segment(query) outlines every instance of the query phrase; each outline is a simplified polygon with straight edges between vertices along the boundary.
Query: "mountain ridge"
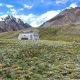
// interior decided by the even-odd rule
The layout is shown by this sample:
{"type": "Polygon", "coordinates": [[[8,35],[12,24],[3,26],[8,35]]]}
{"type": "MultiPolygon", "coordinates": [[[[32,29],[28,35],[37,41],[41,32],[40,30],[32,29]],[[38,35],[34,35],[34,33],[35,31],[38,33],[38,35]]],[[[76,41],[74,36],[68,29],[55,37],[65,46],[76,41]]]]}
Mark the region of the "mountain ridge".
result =
{"type": "Polygon", "coordinates": [[[61,12],[56,16],[42,24],[40,27],[48,27],[56,25],[60,25],[69,24],[80,24],[80,7],[78,7],[74,8],[66,9],[61,12]]]}

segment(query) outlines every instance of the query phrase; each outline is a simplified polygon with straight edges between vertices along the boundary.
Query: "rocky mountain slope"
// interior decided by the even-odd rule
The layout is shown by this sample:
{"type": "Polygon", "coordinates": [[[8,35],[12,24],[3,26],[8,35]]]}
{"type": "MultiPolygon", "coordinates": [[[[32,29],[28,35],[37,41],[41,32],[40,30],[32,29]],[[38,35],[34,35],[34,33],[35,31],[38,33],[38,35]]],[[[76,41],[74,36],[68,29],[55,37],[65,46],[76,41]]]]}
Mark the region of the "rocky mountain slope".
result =
{"type": "Polygon", "coordinates": [[[31,27],[29,24],[25,23],[20,19],[18,19],[10,15],[6,16],[8,17],[2,18],[1,17],[0,24],[0,32],[10,31],[14,31],[23,29],[31,27]]]}
{"type": "Polygon", "coordinates": [[[43,27],[51,27],[55,25],[59,25],[72,24],[77,24],[75,25],[80,24],[80,7],[78,7],[74,8],[66,9],[59,13],[58,15],[44,23],[45,24],[40,25],[43,27]]]}

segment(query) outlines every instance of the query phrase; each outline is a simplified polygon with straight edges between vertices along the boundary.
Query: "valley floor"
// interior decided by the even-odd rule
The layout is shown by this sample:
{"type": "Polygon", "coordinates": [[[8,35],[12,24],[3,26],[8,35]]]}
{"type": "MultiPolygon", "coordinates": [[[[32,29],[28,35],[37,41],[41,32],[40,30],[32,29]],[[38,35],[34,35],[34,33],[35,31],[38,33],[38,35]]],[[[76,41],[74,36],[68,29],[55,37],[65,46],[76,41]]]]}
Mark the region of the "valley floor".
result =
{"type": "Polygon", "coordinates": [[[75,79],[73,80],[80,79],[80,44],[75,42],[58,41],[41,40],[39,41],[27,41],[23,40],[9,39],[1,39],[0,42],[0,80],[68,80],[75,79]]]}

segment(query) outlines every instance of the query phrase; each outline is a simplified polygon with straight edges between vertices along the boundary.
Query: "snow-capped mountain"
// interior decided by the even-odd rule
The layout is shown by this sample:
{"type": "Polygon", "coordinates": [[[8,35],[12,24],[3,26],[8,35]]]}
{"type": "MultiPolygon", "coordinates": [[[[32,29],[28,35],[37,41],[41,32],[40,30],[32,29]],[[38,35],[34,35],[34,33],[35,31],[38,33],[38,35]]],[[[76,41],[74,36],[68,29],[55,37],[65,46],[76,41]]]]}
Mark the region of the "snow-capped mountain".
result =
{"type": "Polygon", "coordinates": [[[0,32],[8,31],[12,31],[21,30],[22,29],[32,27],[28,24],[23,22],[21,19],[13,17],[12,15],[7,15],[9,16],[4,16],[0,17],[0,32]]]}

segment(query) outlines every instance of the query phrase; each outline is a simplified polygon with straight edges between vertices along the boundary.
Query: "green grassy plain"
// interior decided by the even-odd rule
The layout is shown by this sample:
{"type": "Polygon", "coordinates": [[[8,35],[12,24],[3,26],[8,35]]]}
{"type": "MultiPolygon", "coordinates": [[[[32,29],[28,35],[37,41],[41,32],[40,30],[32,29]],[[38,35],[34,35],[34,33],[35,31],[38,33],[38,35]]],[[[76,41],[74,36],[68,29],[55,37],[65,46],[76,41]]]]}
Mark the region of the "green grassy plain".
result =
{"type": "Polygon", "coordinates": [[[74,42],[58,41],[43,40],[35,41],[15,40],[17,39],[1,39],[0,42],[0,79],[5,80],[67,80],[76,79],[80,79],[80,44],[74,42]]]}

